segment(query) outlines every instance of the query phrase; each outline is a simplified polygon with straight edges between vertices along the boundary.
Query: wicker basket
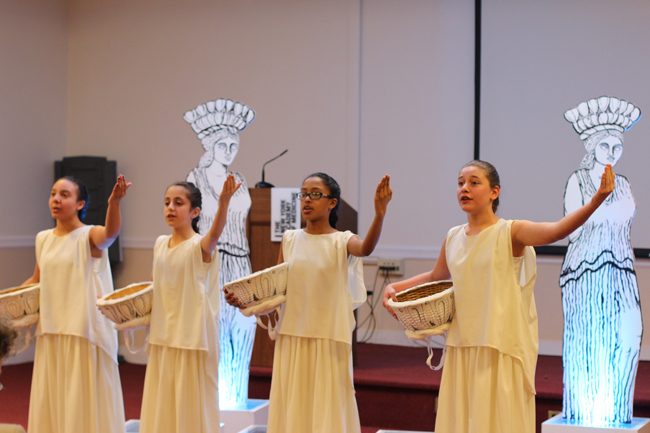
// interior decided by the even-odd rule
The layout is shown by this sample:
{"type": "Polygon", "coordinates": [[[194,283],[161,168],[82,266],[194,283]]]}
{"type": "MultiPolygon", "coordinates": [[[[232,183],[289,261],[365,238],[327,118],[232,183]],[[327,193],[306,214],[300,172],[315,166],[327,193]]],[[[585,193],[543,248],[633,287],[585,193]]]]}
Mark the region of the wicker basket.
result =
{"type": "Polygon", "coordinates": [[[393,309],[405,329],[412,331],[421,331],[431,329],[443,325],[452,320],[455,311],[453,285],[453,281],[447,280],[428,283],[416,286],[401,292],[396,295],[398,302],[394,302],[392,299],[388,301],[388,305],[393,309]]]}
{"type": "Polygon", "coordinates": [[[121,289],[115,291],[99,299],[96,303],[104,315],[117,324],[125,323],[125,322],[144,317],[151,314],[153,295],[153,286],[151,282],[144,282],[129,285],[121,289]]]}
{"type": "Polygon", "coordinates": [[[225,290],[235,295],[244,307],[249,307],[278,296],[286,294],[287,283],[288,279],[288,263],[285,262],[231,282],[224,285],[225,290]]]}
{"type": "Polygon", "coordinates": [[[33,284],[31,285],[10,288],[0,291],[0,316],[7,316],[12,320],[17,320],[25,316],[39,313],[40,297],[40,284],[33,284]]]}

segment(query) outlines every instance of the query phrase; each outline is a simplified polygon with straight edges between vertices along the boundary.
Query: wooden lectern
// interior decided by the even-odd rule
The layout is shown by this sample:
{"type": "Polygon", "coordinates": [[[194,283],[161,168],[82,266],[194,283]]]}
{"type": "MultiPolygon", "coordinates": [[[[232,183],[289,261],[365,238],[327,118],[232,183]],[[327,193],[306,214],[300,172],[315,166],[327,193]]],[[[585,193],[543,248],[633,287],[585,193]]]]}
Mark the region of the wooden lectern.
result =
{"type": "MultiPolygon", "coordinates": [[[[277,264],[281,242],[271,242],[271,188],[251,188],[249,190],[252,202],[247,221],[247,232],[250,249],[250,259],[253,272],[268,268],[277,264]]],[[[256,333],[250,366],[272,367],[273,362],[274,341],[270,339],[266,330],[258,326],[256,333]]],[[[338,216],[337,229],[342,231],[349,230],[357,234],[358,222],[357,211],[348,205],[345,201],[341,200],[338,216]]],[[[356,358],[356,330],[353,335],[353,358],[356,358]]]]}

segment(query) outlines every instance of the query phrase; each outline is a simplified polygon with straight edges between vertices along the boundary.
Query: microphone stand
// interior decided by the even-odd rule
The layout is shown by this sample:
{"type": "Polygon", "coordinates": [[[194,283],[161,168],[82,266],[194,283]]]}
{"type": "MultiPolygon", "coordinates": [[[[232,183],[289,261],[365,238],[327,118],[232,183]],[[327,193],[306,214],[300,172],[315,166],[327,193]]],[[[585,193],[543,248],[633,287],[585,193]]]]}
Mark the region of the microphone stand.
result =
{"type": "Polygon", "coordinates": [[[265,166],[269,163],[275,160],[289,151],[287,149],[281,153],[275,157],[268,161],[263,165],[262,174],[262,180],[259,182],[255,184],[255,188],[272,188],[275,186],[267,182],[265,182],[265,166]]]}

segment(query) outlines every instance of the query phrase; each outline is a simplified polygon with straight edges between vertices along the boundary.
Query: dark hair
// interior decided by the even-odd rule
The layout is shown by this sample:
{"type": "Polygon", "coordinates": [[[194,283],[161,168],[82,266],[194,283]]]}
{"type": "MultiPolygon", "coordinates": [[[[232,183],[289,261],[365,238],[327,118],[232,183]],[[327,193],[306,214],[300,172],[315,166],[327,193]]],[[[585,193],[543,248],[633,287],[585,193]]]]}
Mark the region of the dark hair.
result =
{"type": "Polygon", "coordinates": [[[12,349],[15,341],[19,334],[8,317],[4,316],[0,316],[0,360],[8,356],[12,349]]]}
{"type": "MultiPolygon", "coordinates": [[[[202,195],[200,189],[192,182],[181,181],[175,183],[169,186],[178,186],[183,187],[186,191],[186,195],[190,203],[191,209],[198,208],[200,209],[202,205],[202,195]]],[[[195,232],[199,234],[199,229],[198,225],[200,217],[200,214],[192,220],[192,227],[195,232]]]]}
{"type": "MultiPolygon", "coordinates": [[[[496,169],[493,165],[488,162],[480,160],[473,160],[464,165],[461,169],[471,166],[475,166],[481,168],[484,172],[489,182],[491,188],[500,187],[500,178],[498,173],[496,169]]],[[[499,203],[499,196],[492,203],[492,208],[494,213],[496,213],[499,203]]]]}
{"type": "Polygon", "coordinates": [[[73,176],[64,176],[57,180],[67,180],[75,184],[77,188],[77,202],[82,201],[82,199],[85,203],[82,209],[78,210],[78,216],[79,220],[83,220],[85,217],[89,206],[90,198],[86,185],[79,179],[73,176]]]}
{"type": "Polygon", "coordinates": [[[329,218],[329,222],[332,228],[335,228],[338,218],[337,212],[341,201],[340,196],[341,192],[340,187],[336,180],[330,176],[326,174],[321,172],[317,172],[310,175],[305,178],[305,180],[313,177],[317,177],[321,179],[329,191],[328,195],[332,198],[337,199],[337,203],[335,207],[330,211],[329,218]]]}

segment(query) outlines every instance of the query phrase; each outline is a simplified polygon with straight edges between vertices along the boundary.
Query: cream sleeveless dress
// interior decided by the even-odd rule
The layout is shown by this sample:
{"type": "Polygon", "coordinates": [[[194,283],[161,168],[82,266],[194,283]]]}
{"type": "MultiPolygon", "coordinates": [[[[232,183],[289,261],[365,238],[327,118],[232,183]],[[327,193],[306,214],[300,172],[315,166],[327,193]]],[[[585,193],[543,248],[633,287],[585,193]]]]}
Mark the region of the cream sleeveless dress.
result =
{"type": "Polygon", "coordinates": [[[352,377],[351,335],[355,325],[353,309],[362,304],[366,297],[361,259],[353,256],[348,257],[347,244],[350,238],[355,235],[348,231],[321,235],[311,235],[302,230],[284,232],[282,245],[283,256],[289,264],[289,275],[284,314],[275,346],[268,429],[268,433],[281,433],[296,432],[305,433],[360,432],[360,424],[352,377]]]}
{"type": "Polygon", "coordinates": [[[170,236],[160,236],[155,243],[153,273],[153,299],[150,329],[147,349],[149,356],[145,378],[141,415],[140,433],[210,433],[219,431],[218,378],[218,322],[219,300],[218,286],[219,256],[215,249],[210,263],[203,263],[200,235],[196,235],[174,247],[169,247],[170,236]]]}
{"type": "Polygon", "coordinates": [[[92,258],[90,248],[89,233],[92,226],[83,226],[63,236],[56,236],[52,229],[39,232],[36,238],[36,257],[40,272],[40,315],[36,333],[37,339],[30,399],[28,428],[30,433],[56,433],[67,432],[116,433],[125,431],[125,419],[122,392],[117,361],[117,333],[112,327],[112,323],[98,311],[95,304],[98,296],[103,296],[114,291],[107,250],[103,250],[101,258],[92,258]]]}
{"type": "Polygon", "coordinates": [[[448,232],[446,243],[447,263],[454,283],[456,311],[447,340],[447,353],[442,376],[435,431],[439,433],[535,433],[535,396],[534,379],[538,348],[537,317],[533,291],[536,275],[535,252],[528,246],[522,258],[512,257],[511,227],[513,222],[500,219],[497,223],[475,236],[466,236],[464,226],[454,227],[448,232]]]}

